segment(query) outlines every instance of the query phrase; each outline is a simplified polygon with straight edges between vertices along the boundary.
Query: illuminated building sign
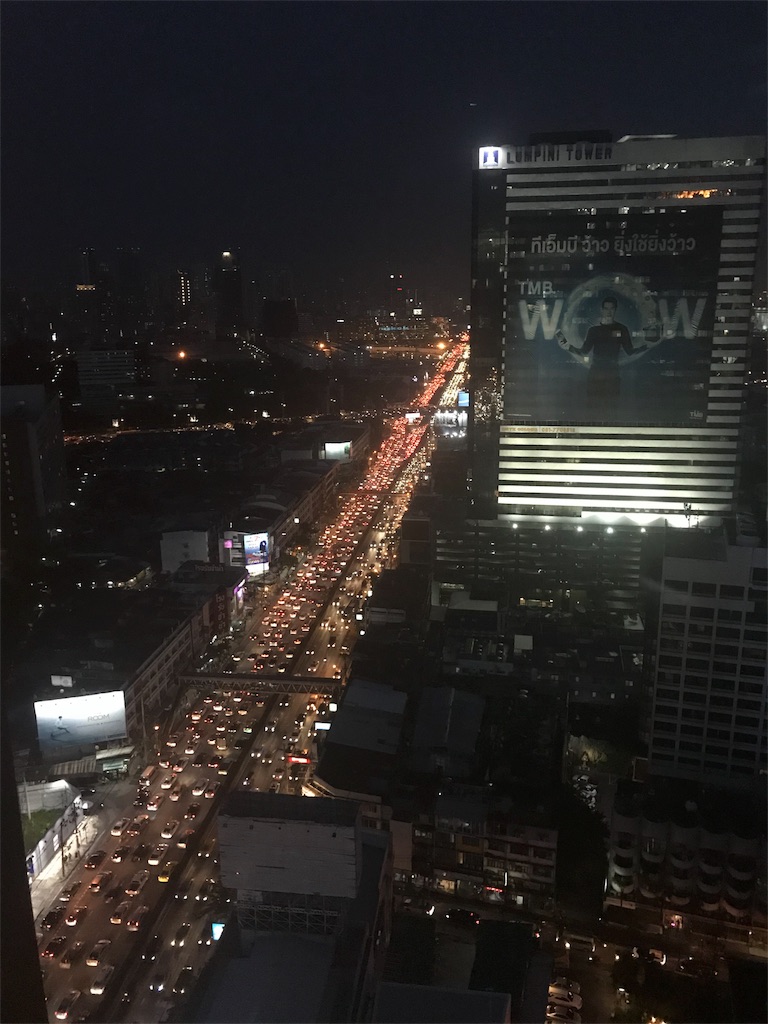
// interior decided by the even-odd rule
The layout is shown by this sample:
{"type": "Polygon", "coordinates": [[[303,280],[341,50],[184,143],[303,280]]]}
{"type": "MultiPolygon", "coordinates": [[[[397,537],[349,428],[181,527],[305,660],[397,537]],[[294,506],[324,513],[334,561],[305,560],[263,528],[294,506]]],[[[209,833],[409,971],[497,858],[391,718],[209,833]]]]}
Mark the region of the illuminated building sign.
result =
{"type": "Polygon", "coordinates": [[[596,161],[612,161],[614,157],[612,143],[577,142],[552,144],[544,143],[535,145],[483,147],[479,149],[479,161],[478,165],[480,169],[497,169],[523,165],[586,163],[596,161]]]}
{"type": "Polygon", "coordinates": [[[261,533],[244,535],[244,549],[246,570],[250,576],[262,575],[267,572],[269,567],[269,535],[265,532],[261,533]]]}
{"type": "Polygon", "coordinates": [[[72,747],[85,747],[111,739],[124,737],[126,732],[125,703],[123,690],[33,702],[39,743],[44,756],[72,747]]]}
{"type": "Polygon", "coordinates": [[[516,214],[509,230],[504,412],[508,423],[522,422],[693,425],[705,422],[717,288],[722,210],[699,206],[686,212],[624,215],[554,214],[516,214]]]}

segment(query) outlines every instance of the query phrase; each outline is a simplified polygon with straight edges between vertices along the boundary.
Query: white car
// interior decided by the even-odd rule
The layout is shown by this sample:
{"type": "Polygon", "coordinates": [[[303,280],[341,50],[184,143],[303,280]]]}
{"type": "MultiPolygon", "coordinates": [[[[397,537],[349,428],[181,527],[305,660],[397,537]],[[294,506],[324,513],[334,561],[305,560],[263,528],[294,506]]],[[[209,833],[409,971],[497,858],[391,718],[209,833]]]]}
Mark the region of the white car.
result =
{"type": "Polygon", "coordinates": [[[198,797],[202,796],[210,783],[208,779],[199,779],[194,784],[191,791],[193,796],[198,797]]]}
{"type": "Polygon", "coordinates": [[[60,1001],[55,1011],[55,1019],[65,1021],[71,1019],[72,1012],[79,1000],[81,994],[80,990],[70,990],[60,1001]]]}
{"type": "Polygon", "coordinates": [[[130,819],[126,817],[118,820],[111,829],[111,835],[115,837],[120,837],[130,823],[130,819]]]}
{"type": "Polygon", "coordinates": [[[550,1003],[559,1006],[569,1008],[575,1010],[581,1010],[583,1003],[581,996],[574,993],[565,993],[561,990],[554,991],[550,990],[548,998],[550,1003]]]}
{"type": "Polygon", "coordinates": [[[547,1021],[555,1022],[553,1024],[581,1024],[581,1016],[574,1010],[566,1007],[550,1004],[547,1007],[546,1017],[547,1021]]]}
{"type": "Polygon", "coordinates": [[[110,922],[114,925],[121,925],[126,918],[130,909],[130,901],[123,901],[114,910],[110,918],[110,922]]]}
{"type": "Polygon", "coordinates": [[[180,823],[178,820],[174,819],[166,823],[161,832],[161,837],[164,839],[171,839],[178,828],[180,823]]]}
{"type": "Polygon", "coordinates": [[[90,988],[91,995],[103,995],[115,968],[111,965],[105,964],[100,969],[90,988]]]}
{"type": "Polygon", "coordinates": [[[160,788],[164,790],[169,790],[174,784],[175,780],[172,776],[168,776],[162,779],[160,784],[160,788]]]}
{"type": "Polygon", "coordinates": [[[97,942],[86,958],[86,965],[94,967],[99,966],[100,962],[106,951],[111,945],[111,940],[107,939],[102,939],[97,942]]]}
{"type": "Polygon", "coordinates": [[[169,848],[169,844],[163,843],[153,848],[148,858],[147,863],[151,866],[157,866],[161,863],[169,848]]]}
{"type": "Polygon", "coordinates": [[[554,990],[562,990],[566,993],[571,992],[571,993],[580,994],[581,990],[580,984],[565,977],[561,976],[554,979],[550,984],[550,993],[554,990]]]}
{"type": "MultiPolygon", "coordinates": [[[[164,800],[164,794],[161,793],[156,795],[149,800],[147,804],[147,810],[155,812],[159,809],[162,804],[164,800]]],[[[171,784],[174,782],[171,778],[171,784]]]]}

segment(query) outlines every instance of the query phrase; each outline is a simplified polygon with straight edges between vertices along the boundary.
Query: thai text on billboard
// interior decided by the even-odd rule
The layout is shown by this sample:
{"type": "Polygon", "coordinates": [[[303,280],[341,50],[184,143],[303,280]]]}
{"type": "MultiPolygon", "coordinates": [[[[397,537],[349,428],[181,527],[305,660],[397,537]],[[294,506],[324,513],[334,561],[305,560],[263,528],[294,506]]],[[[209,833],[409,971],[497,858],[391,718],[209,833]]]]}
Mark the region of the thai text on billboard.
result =
{"type": "Polygon", "coordinates": [[[34,703],[39,745],[44,756],[78,748],[86,749],[96,743],[124,737],[126,733],[125,701],[123,690],[113,691],[39,701],[34,703]]]}
{"type": "Polygon", "coordinates": [[[697,425],[705,422],[716,299],[722,212],[716,208],[693,208],[686,212],[622,215],[514,214],[508,236],[508,296],[504,409],[506,422],[529,422],[697,425]]]}

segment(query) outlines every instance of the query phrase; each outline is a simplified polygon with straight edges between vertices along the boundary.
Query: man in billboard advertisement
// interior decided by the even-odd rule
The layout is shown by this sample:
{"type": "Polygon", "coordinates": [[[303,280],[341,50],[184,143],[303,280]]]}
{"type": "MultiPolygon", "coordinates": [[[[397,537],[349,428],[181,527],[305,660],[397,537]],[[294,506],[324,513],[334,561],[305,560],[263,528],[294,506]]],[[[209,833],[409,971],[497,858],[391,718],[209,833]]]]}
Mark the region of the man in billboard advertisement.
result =
{"type": "Polygon", "coordinates": [[[35,702],[34,707],[37,724],[38,739],[42,753],[47,756],[77,747],[84,749],[96,743],[123,737],[126,733],[125,701],[123,691],[110,691],[74,697],[60,698],[35,702]]]}
{"type": "Polygon", "coordinates": [[[244,538],[244,546],[246,569],[249,575],[259,575],[267,572],[269,566],[268,533],[258,533],[256,534],[246,534],[244,538]]]}
{"type": "Polygon", "coordinates": [[[516,214],[508,242],[508,311],[505,394],[505,417],[508,422],[536,421],[590,423],[694,425],[705,421],[714,318],[722,211],[718,208],[695,208],[686,212],[622,215],[516,214]]]}

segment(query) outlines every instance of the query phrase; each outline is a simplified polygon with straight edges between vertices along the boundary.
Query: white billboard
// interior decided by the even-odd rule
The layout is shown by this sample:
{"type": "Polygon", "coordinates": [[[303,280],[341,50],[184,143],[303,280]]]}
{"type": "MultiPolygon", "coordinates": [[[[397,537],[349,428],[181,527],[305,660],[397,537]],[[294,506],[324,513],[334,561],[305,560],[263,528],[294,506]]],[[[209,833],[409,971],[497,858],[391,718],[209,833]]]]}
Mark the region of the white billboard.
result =
{"type": "Polygon", "coordinates": [[[114,691],[39,701],[34,702],[39,744],[44,755],[53,754],[68,748],[90,746],[96,743],[126,736],[125,700],[123,690],[114,691]]]}
{"type": "Polygon", "coordinates": [[[350,461],[351,442],[326,442],[324,446],[324,458],[328,460],[343,461],[350,461]]]}

